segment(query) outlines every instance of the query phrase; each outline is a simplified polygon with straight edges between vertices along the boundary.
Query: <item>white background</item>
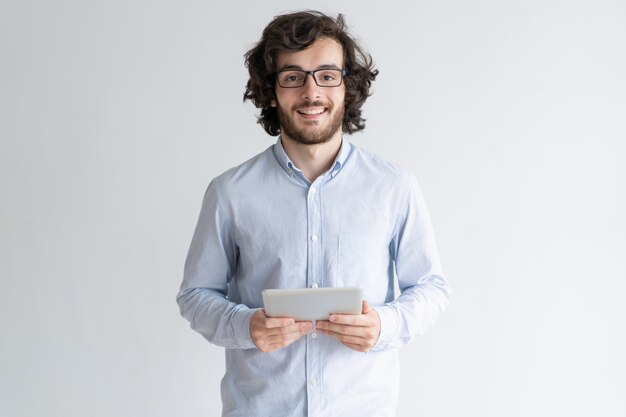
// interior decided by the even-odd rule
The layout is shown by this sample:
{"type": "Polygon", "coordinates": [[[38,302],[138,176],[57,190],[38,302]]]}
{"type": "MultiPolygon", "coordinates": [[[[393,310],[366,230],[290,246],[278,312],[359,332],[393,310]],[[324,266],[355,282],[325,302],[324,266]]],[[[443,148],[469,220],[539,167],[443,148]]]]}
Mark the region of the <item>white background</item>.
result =
{"type": "Polygon", "coordinates": [[[484,417],[626,415],[626,191],[626,4],[622,1],[414,1],[403,3],[352,1],[293,2],[107,1],[1,1],[0,9],[0,416],[111,417],[220,416],[219,382],[224,370],[223,352],[192,331],[178,313],[175,297],[204,191],[210,179],[274,143],[255,122],[255,108],[241,99],[247,77],[242,57],[274,15],[306,7],[344,13],[353,32],[371,52],[381,72],[365,110],[368,129],[351,140],[416,173],[429,204],[444,266],[453,289],[452,304],[432,332],[401,351],[402,371],[399,416],[484,417]]]}

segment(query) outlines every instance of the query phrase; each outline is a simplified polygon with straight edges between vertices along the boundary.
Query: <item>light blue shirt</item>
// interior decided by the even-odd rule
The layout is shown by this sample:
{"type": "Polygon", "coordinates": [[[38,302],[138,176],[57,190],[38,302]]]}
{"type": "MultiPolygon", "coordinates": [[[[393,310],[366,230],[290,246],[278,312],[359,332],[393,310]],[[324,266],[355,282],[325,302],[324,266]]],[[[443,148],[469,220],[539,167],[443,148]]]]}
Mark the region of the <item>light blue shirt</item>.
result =
{"type": "Polygon", "coordinates": [[[397,406],[399,366],[397,348],[409,342],[429,328],[448,304],[449,289],[441,268],[428,212],[415,178],[396,166],[351,144],[344,137],[339,154],[329,170],[311,183],[287,156],[280,141],[252,159],[214,179],[208,187],[186,261],[183,281],[177,299],[182,315],[210,342],[226,348],[226,372],[221,385],[224,416],[359,416],[394,416],[397,406]],[[263,288],[362,287],[365,299],[377,310],[381,320],[381,332],[375,347],[368,353],[356,352],[329,336],[312,333],[284,348],[270,353],[260,353],[251,339],[249,325],[252,314],[261,306],[263,288]]]}

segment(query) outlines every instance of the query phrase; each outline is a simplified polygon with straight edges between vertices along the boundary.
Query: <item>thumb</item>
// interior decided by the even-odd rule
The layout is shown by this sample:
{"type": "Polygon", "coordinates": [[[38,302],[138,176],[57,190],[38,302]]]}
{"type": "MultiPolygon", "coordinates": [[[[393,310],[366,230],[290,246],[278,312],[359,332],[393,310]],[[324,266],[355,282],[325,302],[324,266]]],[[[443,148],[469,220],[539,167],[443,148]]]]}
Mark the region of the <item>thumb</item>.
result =
{"type": "Polygon", "coordinates": [[[366,300],[363,300],[362,307],[362,314],[365,314],[372,310],[369,304],[366,300]]]}

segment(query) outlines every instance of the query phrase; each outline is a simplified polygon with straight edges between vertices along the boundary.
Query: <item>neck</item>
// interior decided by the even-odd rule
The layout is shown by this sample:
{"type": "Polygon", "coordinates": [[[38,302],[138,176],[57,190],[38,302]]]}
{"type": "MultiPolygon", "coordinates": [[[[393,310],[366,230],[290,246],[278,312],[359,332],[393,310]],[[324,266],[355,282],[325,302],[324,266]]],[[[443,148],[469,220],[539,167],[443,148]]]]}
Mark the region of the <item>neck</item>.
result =
{"type": "Polygon", "coordinates": [[[306,145],[295,141],[284,135],[281,136],[282,145],[286,153],[294,163],[303,173],[307,179],[312,182],[329,169],[336,158],[341,147],[342,141],[341,130],[334,137],[326,143],[313,145],[306,145]]]}

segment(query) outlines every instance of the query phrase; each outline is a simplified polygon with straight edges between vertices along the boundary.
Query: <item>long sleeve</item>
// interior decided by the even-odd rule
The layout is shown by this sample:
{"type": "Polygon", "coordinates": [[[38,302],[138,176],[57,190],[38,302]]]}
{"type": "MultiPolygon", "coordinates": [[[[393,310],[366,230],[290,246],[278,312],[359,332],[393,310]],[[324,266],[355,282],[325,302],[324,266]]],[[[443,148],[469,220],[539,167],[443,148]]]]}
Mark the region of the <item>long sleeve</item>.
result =
{"type": "Polygon", "coordinates": [[[236,271],[237,250],[233,237],[233,231],[227,214],[220,206],[220,199],[215,181],[209,185],[204,198],[199,218],[185,264],[183,281],[177,299],[181,315],[189,321],[191,328],[198,332],[210,342],[223,347],[245,349],[256,348],[250,337],[249,328],[250,319],[255,310],[244,305],[232,302],[227,299],[228,283],[236,271]]]}
{"type": "Polygon", "coordinates": [[[378,351],[399,347],[408,343],[431,327],[449,303],[450,290],[443,273],[438,254],[434,235],[427,208],[416,180],[411,174],[409,181],[406,204],[399,220],[396,236],[392,244],[392,254],[394,258],[400,294],[396,299],[384,305],[375,307],[381,319],[381,332],[377,343],[373,350],[378,351]]]}

